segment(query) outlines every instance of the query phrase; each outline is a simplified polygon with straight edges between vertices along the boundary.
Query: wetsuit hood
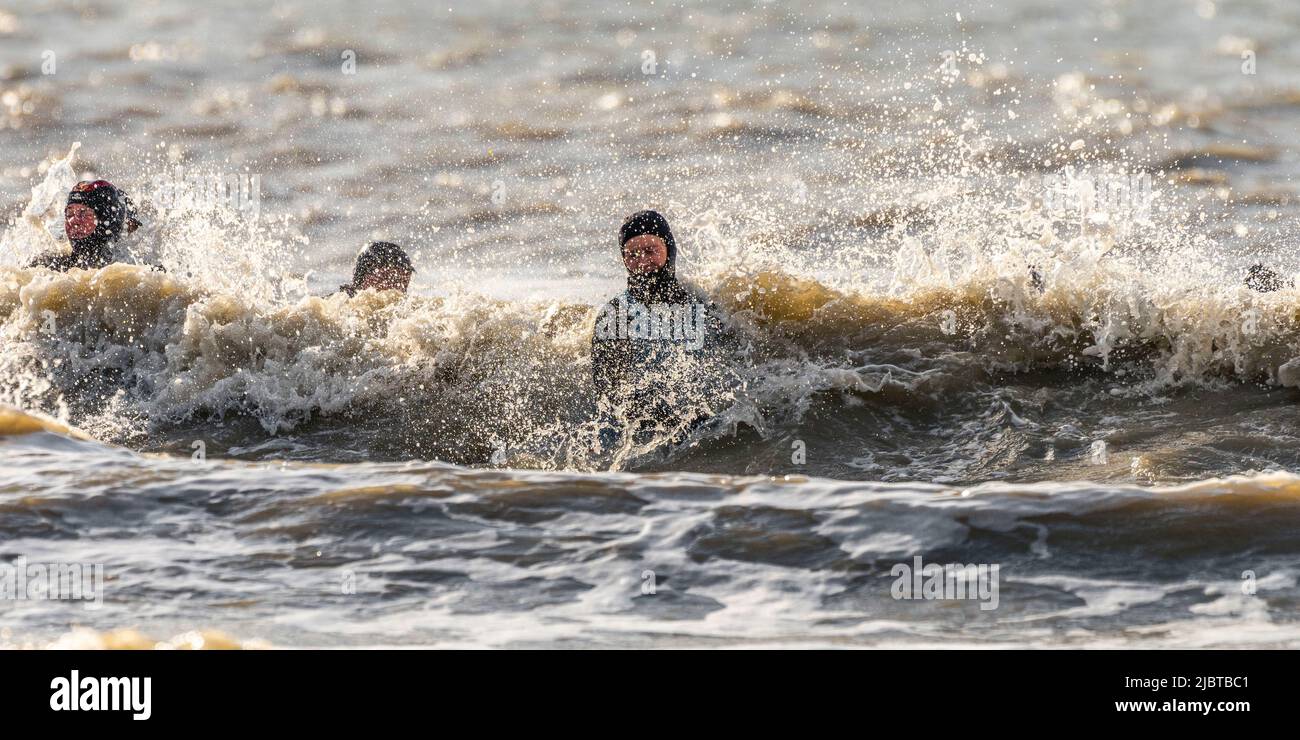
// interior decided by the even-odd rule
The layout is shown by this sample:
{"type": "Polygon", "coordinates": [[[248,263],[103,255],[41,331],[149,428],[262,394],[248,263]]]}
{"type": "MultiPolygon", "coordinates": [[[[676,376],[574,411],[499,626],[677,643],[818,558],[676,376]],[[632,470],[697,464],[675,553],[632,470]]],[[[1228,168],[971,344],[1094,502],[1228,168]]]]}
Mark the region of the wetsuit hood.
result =
{"type": "Polygon", "coordinates": [[[72,246],[73,256],[78,262],[107,264],[111,259],[111,246],[120,239],[124,231],[139,225],[133,204],[123,191],[104,180],[78,182],[69,194],[65,208],[65,228],[72,246]]]}
{"type": "Polygon", "coordinates": [[[396,270],[408,274],[413,274],[415,270],[408,256],[401,247],[393,243],[380,241],[369,244],[358,253],[355,263],[351,284],[340,285],[340,290],[351,296],[355,295],[366,277],[377,270],[386,269],[396,270]]]}
{"type": "Polygon", "coordinates": [[[677,250],[675,239],[665,218],[658,211],[644,210],[633,214],[626,219],[619,231],[619,242],[620,252],[625,244],[635,237],[648,234],[660,237],[666,244],[667,257],[664,266],[650,273],[637,275],[629,273],[627,282],[629,295],[635,300],[645,303],[681,302],[683,289],[678,282],[675,273],[677,250]]]}

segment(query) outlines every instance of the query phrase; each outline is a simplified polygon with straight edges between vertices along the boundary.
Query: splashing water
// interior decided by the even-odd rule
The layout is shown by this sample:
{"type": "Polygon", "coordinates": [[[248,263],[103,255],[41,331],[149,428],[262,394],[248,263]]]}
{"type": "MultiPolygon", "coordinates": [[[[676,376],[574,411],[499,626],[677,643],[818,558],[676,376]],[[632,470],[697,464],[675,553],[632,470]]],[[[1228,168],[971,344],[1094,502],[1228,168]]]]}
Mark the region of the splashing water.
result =
{"type": "MultiPolygon", "coordinates": [[[[1296,307],[1295,90],[1293,47],[1262,32],[1280,24],[1274,4],[1220,9],[1224,21],[1261,33],[1230,38],[1181,2],[1063,7],[1051,28],[1023,22],[1042,10],[1018,1],[999,9],[873,8],[814,1],[800,8],[655,5],[603,16],[594,35],[585,3],[562,3],[525,26],[495,3],[453,8],[447,23],[390,23],[327,0],[311,8],[238,9],[194,32],[135,5],[108,3],[93,85],[66,63],[55,80],[0,77],[0,124],[26,137],[0,154],[9,220],[0,248],[0,557],[103,563],[113,575],[102,612],[37,601],[7,611],[3,646],[466,645],[880,645],[1295,646],[1300,405],[1300,317],[1296,307]],[[727,363],[740,385],[707,425],[605,449],[589,363],[596,308],[623,282],[613,236],[622,215],[648,205],[668,214],[682,248],[680,271],[718,305],[741,342],[727,363]],[[93,174],[123,185],[142,206],[145,228],[121,244],[122,265],[60,274],[25,267],[37,253],[62,248],[59,209],[70,185],[93,174]],[[889,573],[920,555],[926,562],[1000,564],[999,606],[894,599],[889,573]],[[332,295],[358,246],[378,238],[407,245],[418,270],[411,294],[332,295]],[[179,181],[260,177],[260,216],[218,199],[160,197],[179,181]],[[1283,289],[1257,294],[1241,282],[1256,261],[1281,273],[1283,289]],[[1259,43],[1271,49],[1269,74],[1246,79],[1236,56],[1259,43]],[[127,29],[148,29],[155,42],[116,49],[127,29]],[[340,73],[336,47],[355,50],[359,74],[340,73]]],[[[76,14],[54,9],[41,23],[84,39],[76,14]]],[[[4,41],[38,59],[41,31],[4,41]]],[[[691,379],[666,372],[652,378],[671,397],[691,379]]]]}

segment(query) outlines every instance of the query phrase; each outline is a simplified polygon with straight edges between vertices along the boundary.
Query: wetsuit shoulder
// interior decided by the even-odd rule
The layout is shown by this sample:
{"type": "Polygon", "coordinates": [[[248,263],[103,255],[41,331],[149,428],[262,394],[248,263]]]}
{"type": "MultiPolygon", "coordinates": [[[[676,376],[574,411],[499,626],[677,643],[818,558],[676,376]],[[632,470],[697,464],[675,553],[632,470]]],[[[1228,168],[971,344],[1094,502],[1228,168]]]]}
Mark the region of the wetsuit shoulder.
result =
{"type": "Polygon", "coordinates": [[[705,291],[693,283],[681,281],[679,285],[684,294],[689,296],[686,300],[703,307],[708,325],[705,343],[706,348],[722,350],[735,350],[741,345],[740,338],[731,326],[722,307],[715,301],[711,299],[705,291]]]}
{"type": "Polygon", "coordinates": [[[685,280],[677,280],[677,287],[684,297],[696,302],[705,303],[710,302],[704,290],[691,281],[685,280]]]}
{"type": "Polygon", "coordinates": [[[629,291],[623,290],[609,299],[605,304],[607,306],[617,306],[621,303],[626,304],[632,302],[629,291]]]}

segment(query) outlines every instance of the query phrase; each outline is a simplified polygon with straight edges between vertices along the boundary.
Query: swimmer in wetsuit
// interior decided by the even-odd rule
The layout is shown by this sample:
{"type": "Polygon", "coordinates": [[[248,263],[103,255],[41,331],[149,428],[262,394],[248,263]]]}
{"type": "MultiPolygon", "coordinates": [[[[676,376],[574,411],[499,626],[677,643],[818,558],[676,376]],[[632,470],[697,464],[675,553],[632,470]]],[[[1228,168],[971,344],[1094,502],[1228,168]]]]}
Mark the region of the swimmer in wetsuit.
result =
{"type": "Polygon", "coordinates": [[[65,208],[65,232],[72,246],[72,253],[48,253],[40,256],[31,263],[29,267],[44,267],[58,271],[66,271],[73,268],[86,269],[98,269],[114,262],[113,246],[126,234],[134,232],[140,225],[134,205],[125,193],[106,180],[80,181],[69,194],[65,208]]]}
{"type": "Polygon", "coordinates": [[[1286,288],[1294,287],[1294,280],[1284,280],[1280,274],[1260,263],[1256,263],[1249,268],[1243,284],[1255,291],[1264,293],[1277,291],[1286,288]]]}
{"type": "Polygon", "coordinates": [[[414,269],[409,258],[401,247],[388,242],[374,242],[361,250],[355,261],[352,282],[340,286],[339,290],[352,297],[361,290],[396,290],[403,293],[407,292],[414,269]]]}
{"type": "Polygon", "coordinates": [[[592,378],[599,399],[611,407],[618,408],[642,430],[655,425],[693,427],[706,420],[721,403],[730,399],[740,383],[727,361],[739,345],[736,337],[721,319],[720,310],[697,290],[680,282],[676,274],[677,244],[664,216],[648,209],[631,215],[619,230],[619,243],[627,276],[627,289],[603,306],[597,317],[592,340],[592,378]]]}

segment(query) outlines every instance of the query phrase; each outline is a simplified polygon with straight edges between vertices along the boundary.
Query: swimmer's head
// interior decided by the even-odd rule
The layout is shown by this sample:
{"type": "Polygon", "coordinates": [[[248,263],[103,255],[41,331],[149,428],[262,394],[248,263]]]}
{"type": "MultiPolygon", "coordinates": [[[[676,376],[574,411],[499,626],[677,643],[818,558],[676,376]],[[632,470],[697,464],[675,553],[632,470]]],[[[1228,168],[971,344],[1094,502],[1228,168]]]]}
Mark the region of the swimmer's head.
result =
{"type": "Polygon", "coordinates": [[[349,293],[370,289],[407,291],[414,269],[409,258],[401,247],[388,242],[374,242],[361,250],[356,259],[351,286],[347,286],[349,293]]]}
{"type": "Polygon", "coordinates": [[[1244,282],[1247,287],[1259,292],[1274,292],[1288,286],[1279,273],[1260,263],[1256,263],[1250,267],[1244,282]]]}
{"type": "Polygon", "coordinates": [[[637,300],[659,300],[675,283],[676,242],[665,218],[654,210],[643,210],[628,217],[619,230],[619,241],[623,263],[628,275],[629,290],[637,300]]]}
{"type": "Polygon", "coordinates": [[[69,194],[65,208],[65,232],[76,253],[108,247],[120,239],[123,233],[130,233],[140,226],[133,203],[126,194],[106,180],[78,182],[69,194]]]}
{"type": "Polygon", "coordinates": [[[619,241],[625,267],[630,274],[646,274],[661,270],[673,271],[675,267],[676,247],[675,240],[666,220],[661,214],[652,210],[643,210],[628,217],[620,228],[619,241]]]}

